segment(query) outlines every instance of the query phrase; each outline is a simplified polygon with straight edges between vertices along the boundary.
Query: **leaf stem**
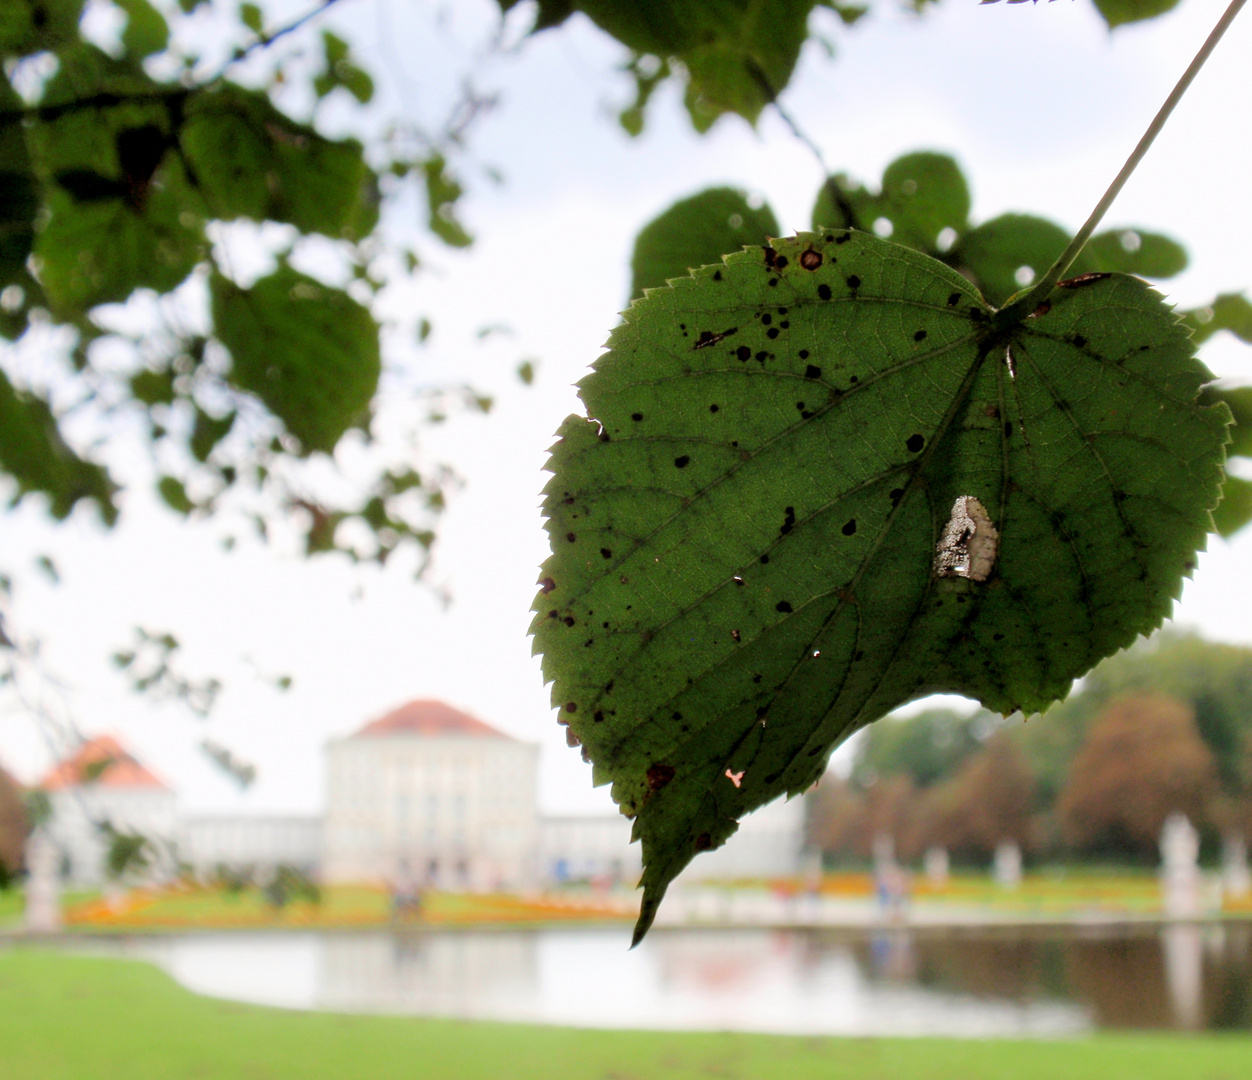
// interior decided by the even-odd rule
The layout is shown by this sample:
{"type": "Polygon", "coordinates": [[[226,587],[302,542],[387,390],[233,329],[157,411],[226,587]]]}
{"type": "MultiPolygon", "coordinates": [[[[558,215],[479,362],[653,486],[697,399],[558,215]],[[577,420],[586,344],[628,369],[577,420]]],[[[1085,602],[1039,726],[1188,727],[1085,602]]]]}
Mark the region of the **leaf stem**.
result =
{"type": "Polygon", "coordinates": [[[1085,223],[1043,278],[1021,297],[997,313],[996,322],[1004,327],[1017,322],[1036,309],[1051,293],[1060,279],[1073,263],[1146,153],[1196,76],[1247,0],[1233,0],[1173,89],[1117,175],[1085,223]]]}

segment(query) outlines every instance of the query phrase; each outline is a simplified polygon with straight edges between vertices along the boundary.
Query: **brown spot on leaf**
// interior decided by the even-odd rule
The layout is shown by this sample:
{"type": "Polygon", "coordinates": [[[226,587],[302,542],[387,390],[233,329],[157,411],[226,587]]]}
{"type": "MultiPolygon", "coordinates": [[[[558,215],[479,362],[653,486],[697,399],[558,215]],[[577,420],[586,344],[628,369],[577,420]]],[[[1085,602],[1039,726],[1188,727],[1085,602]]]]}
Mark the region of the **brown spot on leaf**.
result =
{"type": "Polygon", "coordinates": [[[539,583],[541,587],[541,592],[546,595],[556,588],[556,584],[554,580],[550,575],[542,579],[539,583]]]}
{"type": "Polygon", "coordinates": [[[815,271],[822,265],[823,257],[821,253],[811,248],[800,254],[799,261],[800,266],[809,271],[815,271]]]}
{"type": "Polygon", "coordinates": [[[652,765],[646,772],[646,780],[649,790],[654,792],[662,789],[672,781],[675,775],[675,770],[673,766],[658,763],[652,765]]]}
{"type": "Polygon", "coordinates": [[[1075,288],[1087,286],[1104,279],[1108,278],[1112,275],[1107,272],[1095,272],[1082,274],[1056,283],[1058,288],[1075,288]]]}

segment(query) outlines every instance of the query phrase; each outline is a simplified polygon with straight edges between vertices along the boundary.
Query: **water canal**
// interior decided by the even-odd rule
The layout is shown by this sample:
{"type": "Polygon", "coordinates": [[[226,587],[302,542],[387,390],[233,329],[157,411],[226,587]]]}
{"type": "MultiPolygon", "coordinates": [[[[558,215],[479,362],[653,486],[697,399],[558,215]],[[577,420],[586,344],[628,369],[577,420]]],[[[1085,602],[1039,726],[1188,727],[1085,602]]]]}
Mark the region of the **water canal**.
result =
{"type": "Polygon", "coordinates": [[[152,960],[193,992],[286,1008],[487,1019],[581,1026],[855,1035],[1066,1036],[1103,1028],[1252,1030],[1252,925],[1239,923],[1150,927],[931,930],[657,929],[632,953],[625,927],[401,933],[209,933],[95,942],[93,948],[152,960]]]}

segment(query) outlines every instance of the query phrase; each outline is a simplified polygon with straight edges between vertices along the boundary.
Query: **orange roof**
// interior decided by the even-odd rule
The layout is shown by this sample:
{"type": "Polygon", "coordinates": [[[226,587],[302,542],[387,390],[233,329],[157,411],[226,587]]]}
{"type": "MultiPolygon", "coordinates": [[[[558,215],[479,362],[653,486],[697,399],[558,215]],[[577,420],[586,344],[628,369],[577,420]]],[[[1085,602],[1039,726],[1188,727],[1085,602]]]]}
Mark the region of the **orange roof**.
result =
{"type": "Polygon", "coordinates": [[[112,736],[105,735],[86,741],[68,757],[57,764],[44,778],[40,786],[45,790],[57,790],[84,784],[95,784],[108,787],[156,787],[163,788],[167,786],[139,762],[112,736]]]}
{"type": "Polygon", "coordinates": [[[433,700],[416,700],[403,705],[360,729],[352,738],[404,735],[437,736],[454,736],[510,738],[503,733],[483,722],[442,702],[433,700]]]}

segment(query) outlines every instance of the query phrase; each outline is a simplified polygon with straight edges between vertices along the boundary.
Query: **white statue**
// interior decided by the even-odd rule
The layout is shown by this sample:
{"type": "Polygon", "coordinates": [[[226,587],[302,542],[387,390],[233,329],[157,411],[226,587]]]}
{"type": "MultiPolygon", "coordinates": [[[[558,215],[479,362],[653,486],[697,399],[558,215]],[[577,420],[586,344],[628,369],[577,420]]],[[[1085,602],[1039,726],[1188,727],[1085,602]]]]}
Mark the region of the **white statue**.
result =
{"type": "Polygon", "coordinates": [[[1160,844],[1162,863],[1161,872],[1164,913],[1170,918],[1179,919],[1195,918],[1200,912],[1200,874],[1198,866],[1199,835],[1184,813],[1175,811],[1167,817],[1162,830],[1160,844]]]}
{"type": "Polygon", "coordinates": [[[950,863],[947,849],[941,846],[932,846],[925,851],[924,858],[924,870],[927,881],[933,888],[944,888],[948,884],[950,869],[950,863]]]}
{"type": "Polygon", "coordinates": [[[25,923],[27,930],[33,933],[57,933],[61,928],[60,893],[61,889],[60,876],[61,853],[44,828],[39,826],[32,834],[27,844],[26,855],[28,874],[26,889],[25,923]]]}
{"type": "Polygon", "coordinates": [[[1022,879],[1022,856],[1020,846],[1013,840],[1004,840],[997,845],[994,856],[993,873],[996,883],[1003,888],[1015,889],[1020,886],[1022,879]]]}

